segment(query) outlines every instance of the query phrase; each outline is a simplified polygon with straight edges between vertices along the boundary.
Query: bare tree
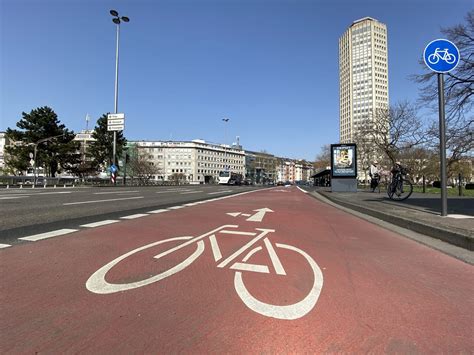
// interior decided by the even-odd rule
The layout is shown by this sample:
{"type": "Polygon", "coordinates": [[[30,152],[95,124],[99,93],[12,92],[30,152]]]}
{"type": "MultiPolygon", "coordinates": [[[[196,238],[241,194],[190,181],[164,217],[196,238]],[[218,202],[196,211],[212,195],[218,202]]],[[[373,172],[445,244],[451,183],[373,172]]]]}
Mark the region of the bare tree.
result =
{"type": "Polygon", "coordinates": [[[144,184],[144,185],[148,184],[153,177],[157,175],[161,174],[161,169],[153,164],[154,163],[147,160],[146,154],[137,152],[135,152],[130,155],[131,156],[130,160],[128,164],[129,169],[129,173],[133,178],[137,178],[140,184],[144,184]]]}
{"type": "MultiPolygon", "coordinates": [[[[459,160],[474,150],[474,103],[473,99],[474,91],[474,9],[466,15],[466,23],[447,28],[440,29],[442,33],[457,46],[460,51],[460,62],[454,71],[445,74],[445,100],[446,122],[446,141],[448,170],[459,160]]],[[[413,80],[421,84],[419,103],[430,106],[434,112],[438,113],[438,93],[436,73],[429,71],[421,60],[420,63],[425,70],[424,74],[411,76],[413,80]]],[[[435,149],[439,147],[439,124],[436,117],[431,124],[427,134],[432,142],[431,146],[435,149]]]]}
{"type": "Polygon", "coordinates": [[[388,109],[378,109],[375,113],[372,121],[364,123],[359,130],[358,137],[364,137],[366,142],[371,142],[375,148],[375,154],[382,154],[386,155],[392,164],[396,162],[403,152],[425,143],[425,135],[422,122],[417,113],[417,109],[413,105],[406,101],[396,104],[388,109]]]}
{"type": "Polygon", "coordinates": [[[316,157],[315,159],[314,166],[315,169],[324,169],[328,166],[330,166],[331,158],[330,154],[331,154],[330,144],[326,144],[322,146],[321,145],[320,151],[316,157]]]}

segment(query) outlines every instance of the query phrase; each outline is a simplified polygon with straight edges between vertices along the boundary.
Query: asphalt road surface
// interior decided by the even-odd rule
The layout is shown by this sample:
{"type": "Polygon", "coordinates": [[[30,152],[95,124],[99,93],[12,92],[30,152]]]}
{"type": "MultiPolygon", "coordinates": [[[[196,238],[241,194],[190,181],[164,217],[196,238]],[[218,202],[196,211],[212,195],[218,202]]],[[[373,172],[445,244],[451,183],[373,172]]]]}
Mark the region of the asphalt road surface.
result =
{"type": "Polygon", "coordinates": [[[109,223],[90,225],[62,235],[26,241],[0,250],[1,284],[0,353],[300,353],[473,353],[474,267],[325,204],[293,187],[254,190],[223,199],[173,206],[109,223]]]}
{"type": "Polygon", "coordinates": [[[152,209],[158,209],[242,192],[257,189],[252,186],[187,185],[181,186],[145,187],[66,188],[6,189],[0,190],[0,244],[15,244],[22,241],[17,238],[59,229],[70,228],[74,229],[81,225],[107,219],[116,219],[122,216],[146,212],[152,209]]]}

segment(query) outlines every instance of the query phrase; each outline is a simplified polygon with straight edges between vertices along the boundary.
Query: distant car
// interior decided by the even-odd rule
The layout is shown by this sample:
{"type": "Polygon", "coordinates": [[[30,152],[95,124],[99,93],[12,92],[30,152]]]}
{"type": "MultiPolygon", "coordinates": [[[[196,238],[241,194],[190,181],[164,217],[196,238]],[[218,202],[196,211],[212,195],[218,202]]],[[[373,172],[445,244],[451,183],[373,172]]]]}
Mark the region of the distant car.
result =
{"type": "Polygon", "coordinates": [[[279,186],[283,186],[286,184],[282,181],[278,181],[276,185],[279,186]]]}

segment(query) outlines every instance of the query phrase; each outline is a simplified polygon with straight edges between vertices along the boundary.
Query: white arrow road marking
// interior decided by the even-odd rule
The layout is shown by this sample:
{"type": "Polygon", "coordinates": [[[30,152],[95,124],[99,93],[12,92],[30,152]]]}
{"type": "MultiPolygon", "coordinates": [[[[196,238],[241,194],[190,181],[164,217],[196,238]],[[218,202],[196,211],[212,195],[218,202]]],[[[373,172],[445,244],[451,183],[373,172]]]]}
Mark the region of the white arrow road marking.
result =
{"type": "Polygon", "coordinates": [[[0,248],[4,248],[11,247],[11,245],[7,244],[0,244],[0,248]]]}
{"type": "Polygon", "coordinates": [[[235,217],[239,216],[241,213],[242,212],[235,212],[233,213],[225,213],[228,215],[235,217]]]}
{"type": "Polygon", "coordinates": [[[245,220],[248,220],[246,221],[260,222],[262,221],[264,217],[267,212],[274,212],[274,211],[268,208],[261,208],[261,209],[253,210],[258,212],[245,220]]]}

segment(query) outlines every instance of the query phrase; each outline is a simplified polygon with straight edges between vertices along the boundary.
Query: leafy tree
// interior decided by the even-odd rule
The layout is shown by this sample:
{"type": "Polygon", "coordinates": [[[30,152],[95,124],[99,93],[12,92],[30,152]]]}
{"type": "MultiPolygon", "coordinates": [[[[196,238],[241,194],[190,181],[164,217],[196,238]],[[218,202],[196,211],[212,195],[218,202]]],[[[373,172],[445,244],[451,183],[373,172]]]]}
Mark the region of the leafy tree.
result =
{"type": "Polygon", "coordinates": [[[63,123],[61,125],[56,113],[50,107],[44,106],[33,110],[29,113],[22,112],[23,117],[16,125],[20,130],[8,128],[6,134],[9,139],[13,144],[11,144],[5,148],[7,155],[7,166],[16,173],[20,173],[26,170],[30,159],[29,154],[34,152],[36,146],[36,167],[44,166],[46,169],[46,174],[54,177],[59,170],[72,171],[76,165],[80,163],[80,158],[79,149],[80,143],[73,140],[75,136],[74,132],[67,129],[63,123]]]}
{"type": "MultiPolygon", "coordinates": [[[[98,120],[92,136],[96,140],[88,145],[88,155],[93,158],[93,165],[97,168],[101,167],[104,168],[112,164],[113,156],[113,140],[114,132],[110,131],[107,131],[107,114],[103,114],[98,120]]],[[[123,136],[122,131],[116,131],[116,160],[120,157],[126,144],[126,140],[123,136]]],[[[114,163],[118,166],[117,162],[114,163]]]]}
{"type": "MultiPolygon", "coordinates": [[[[460,51],[460,61],[457,67],[451,72],[444,74],[445,88],[446,139],[448,169],[463,157],[467,155],[474,150],[474,57],[474,9],[466,14],[466,23],[447,28],[440,29],[442,33],[457,46],[460,51]]],[[[420,75],[415,75],[411,78],[422,85],[419,100],[421,104],[428,104],[434,112],[438,113],[438,90],[436,78],[437,74],[427,69],[424,63],[419,61],[425,72],[420,75]]],[[[439,127],[438,116],[435,115],[427,134],[432,142],[431,147],[435,149],[439,149],[439,127]]]]}

